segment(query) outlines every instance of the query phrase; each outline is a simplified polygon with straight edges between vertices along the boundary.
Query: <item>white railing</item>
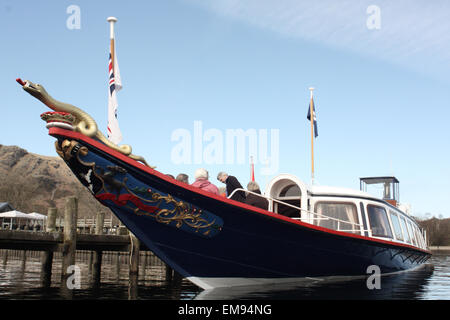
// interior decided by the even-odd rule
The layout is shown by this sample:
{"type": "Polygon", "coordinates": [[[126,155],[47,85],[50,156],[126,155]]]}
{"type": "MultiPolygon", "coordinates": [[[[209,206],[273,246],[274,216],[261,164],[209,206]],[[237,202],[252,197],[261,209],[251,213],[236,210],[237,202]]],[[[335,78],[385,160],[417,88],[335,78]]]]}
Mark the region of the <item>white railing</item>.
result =
{"type": "MultiPolygon", "coordinates": [[[[96,218],[80,218],[78,219],[77,220],[77,228],[84,228],[95,227],[96,223],[96,218]]],[[[103,226],[106,228],[110,228],[113,226],[112,223],[112,217],[110,218],[104,218],[104,222],[103,226]]],[[[56,218],[56,224],[55,222],[56,227],[64,227],[64,218],[60,217],[56,218]]]]}
{"type": "MultiPolygon", "coordinates": [[[[0,229],[15,230],[41,231],[45,231],[47,224],[47,220],[33,220],[25,218],[0,218],[0,229]]],[[[77,221],[77,228],[86,229],[95,228],[96,224],[96,218],[79,218],[77,221]]],[[[113,228],[113,221],[112,217],[108,218],[104,218],[104,222],[103,227],[109,229],[113,228]]],[[[58,217],[55,221],[55,227],[60,228],[64,227],[64,218],[58,217]]]]}
{"type": "Polygon", "coordinates": [[[370,230],[364,230],[362,224],[354,223],[347,221],[331,217],[316,213],[312,211],[303,209],[297,206],[284,202],[280,200],[269,197],[250,191],[246,190],[242,188],[236,188],[227,198],[231,198],[235,193],[239,191],[252,194],[270,201],[276,202],[289,207],[299,210],[300,216],[299,218],[292,218],[292,219],[313,224],[315,224],[310,221],[321,220],[329,220],[336,221],[338,224],[337,229],[333,229],[333,230],[345,232],[357,232],[359,233],[367,231],[372,231],[370,230]],[[347,225],[351,225],[357,228],[350,230],[340,229],[340,223],[344,223],[347,225]],[[315,216],[313,217],[304,218],[306,219],[301,218],[301,212],[304,212],[310,215],[315,216]]]}
{"type": "MultiPolygon", "coordinates": [[[[250,193],[257,196],[295,209],[299,211],[299,217],[290,217],[291,219],[298,220],[314,225],[314,221],[326,220],[335,221],[337,222],[337,228],[324,227],[326,228],[342,232],[353,233],[357,233],[363,235],[365,231],[370,233],[373,231],[370,229],[365,229],[363,225],[358,223],[355,223],[331,217],[300,208],[300,207],[287,203],[280,200],[269,197],[253,192],[246,190],[242,188],[237,188],[227,197],[230,198],[237,192],[241,192],[250,193]],[[308,217],[304,218],[301,217],[301,212],[304,212],[308,214],[308,217]],[[349,224],[352,229],[348,229],[349,224]],[[342,223],[345,226],[341,226],[342,223]]],[[[420,239],[418,239],[417,247],[426,249],[428,246],[428,238],[425,230],[420,228],[422,232],[422,237],[424,244],[419,243],[420,239]]],[[[407,243],[405,240],[400,242],[407,243]]],[[[413,237],[418,238],[418,237],[415,236],[413,237]]]]}

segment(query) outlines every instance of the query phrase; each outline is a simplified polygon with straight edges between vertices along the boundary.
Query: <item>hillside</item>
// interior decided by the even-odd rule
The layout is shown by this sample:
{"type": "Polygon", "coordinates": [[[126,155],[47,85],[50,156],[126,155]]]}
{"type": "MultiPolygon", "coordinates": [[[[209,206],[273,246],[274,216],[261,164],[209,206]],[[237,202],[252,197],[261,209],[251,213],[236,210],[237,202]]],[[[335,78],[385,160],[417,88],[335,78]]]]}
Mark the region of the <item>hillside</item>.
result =
{"type": "Polygon", "coordinates": [[[33,211],[45,214],[50,206],[54,206],[58,208],[58,215],[63,216],[65,200],[69,196],[77,196],[79,200],[78,202],[79,210],[78,216],[81,218],[94,216],[98,211],[102,211],[106,213],[106,217],[110,216],[111,211],[99,203],[92,195],[76,178],[64,162],[60,157],[51,157],[34,154],[16,146],[6,146],[0,144],[0,202],[8,202],[15,208],[20,211],[28,213],[33,211]]]}

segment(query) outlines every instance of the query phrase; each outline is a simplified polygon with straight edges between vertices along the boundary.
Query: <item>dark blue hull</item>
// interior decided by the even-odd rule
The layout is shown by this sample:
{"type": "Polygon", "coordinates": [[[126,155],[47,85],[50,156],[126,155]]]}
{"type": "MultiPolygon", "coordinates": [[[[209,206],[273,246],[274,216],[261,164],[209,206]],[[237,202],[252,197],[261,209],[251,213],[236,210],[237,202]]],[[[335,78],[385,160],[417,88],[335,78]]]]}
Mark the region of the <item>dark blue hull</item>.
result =
{"type": "Polygon", "coordinates": [[[429,258],[430,253],[411,246],[321,228],[207,193],[176,181],[119,154],[96,141],[72,132],[54,128],[49,132],[61,142],[66,139],[77,142],[74,148],[66,152],[65,161],[83,184],[91,190],[96,198],[112,210],[123,223],[149,248],[165,262],[178,272],[204,288],[241,284],[249,284],[260,281],[267,283],[308,277],[355,276],[367,275],[367,267],[377,265],[383,273],[397,272],[418,266],[429,258]]]}

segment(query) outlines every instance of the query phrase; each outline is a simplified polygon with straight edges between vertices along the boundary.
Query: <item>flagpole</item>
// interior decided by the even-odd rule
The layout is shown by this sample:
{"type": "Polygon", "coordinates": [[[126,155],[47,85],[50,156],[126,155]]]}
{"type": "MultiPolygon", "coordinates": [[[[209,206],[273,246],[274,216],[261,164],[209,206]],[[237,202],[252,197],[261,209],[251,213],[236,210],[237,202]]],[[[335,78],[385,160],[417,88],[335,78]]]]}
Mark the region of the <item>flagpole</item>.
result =
{"type": "Polygon", "coordinates": [[[114,72],[115,47],[114,38],[114,25],[116,21],[117,23],[117,18],[113,17],[108,17],[107,20],[110,24],[110,41],[111,53],[111,57],[113,72],[114,72]]]}
{"type": "Polygon", "coordinates": [[[250,181],[255,181],[254,172],[254,167],[253,156],[251,156],[250,159],[251,164],[250,169],[250,181]]]}
{"type": "Polygon", "coordinates": [[[314,184],[314,122],[313,103],[313,92],[314,88],[312,87],[309,88],[310,92],[310,112],[311,118],[310,116],[311,130],[311,177],[311,182],[313,186],[314,184]]]}
{"type": "Polygon", "coordinates": [[[113,17],[108,17],[107,20],[110,24],[110,57],[109,66],[108,103],[108,122],[107,126],[108,134],[108,139],[117,145],[122,139],[122,135],[118,124],[117,113],[118,104],[116,95],[117,91],[121,89],[122,85],[121,84],[118,65],[117,64],[117,59],[115,56],[115,43],[114,26],[116,21],[117,23],[117,18],[113,17]]]}

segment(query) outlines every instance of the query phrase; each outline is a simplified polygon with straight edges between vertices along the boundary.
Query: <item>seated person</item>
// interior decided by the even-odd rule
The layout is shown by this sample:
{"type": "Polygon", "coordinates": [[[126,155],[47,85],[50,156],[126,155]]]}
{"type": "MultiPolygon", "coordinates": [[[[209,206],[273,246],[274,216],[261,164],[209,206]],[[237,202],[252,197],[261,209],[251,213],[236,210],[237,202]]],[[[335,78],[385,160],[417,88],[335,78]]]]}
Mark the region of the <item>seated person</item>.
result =
{"type": "Polygon", "coordinates": [[[184,183],[189,184],[189,178],[187,174],[181,173],[177,175],[176,180],[184,183]]]}
{"type": "MultiPolygon", "coordinates": [[[[263,197],[258,196],[251,193],[248,193],[246,198],[245,203],[265,210],[268,210],[268,205],[269,203],[267,199],[263,197]]],[[[258,184],[259,183],[253,182],[255,181],[250,181],[247,186],[247,189],[252,192],[259,194],[261,194],[260,188],[258,184]]]]}

